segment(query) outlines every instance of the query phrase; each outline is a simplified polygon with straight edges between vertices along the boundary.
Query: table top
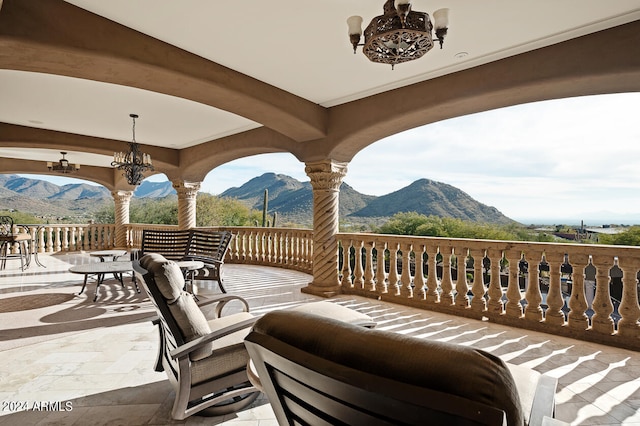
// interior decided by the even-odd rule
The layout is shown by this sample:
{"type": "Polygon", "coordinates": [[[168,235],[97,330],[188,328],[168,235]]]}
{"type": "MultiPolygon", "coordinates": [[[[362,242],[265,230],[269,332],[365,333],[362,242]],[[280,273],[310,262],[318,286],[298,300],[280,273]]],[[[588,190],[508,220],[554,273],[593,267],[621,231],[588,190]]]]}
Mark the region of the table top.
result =
{"type": "Polygon", "coordinates": [[[90,252],[89,255],[95,257],[118,257],[127,254],[127,250],[102,250],[104,251],[100,251],[90,252]]]}
{"type": "Polygon", "coordinates": [[[102,274],[127,272],[133,270],[132,261],[115,261],[113,262],[95,262],[71,266],[68,272],[82,274],[102,274]]]}

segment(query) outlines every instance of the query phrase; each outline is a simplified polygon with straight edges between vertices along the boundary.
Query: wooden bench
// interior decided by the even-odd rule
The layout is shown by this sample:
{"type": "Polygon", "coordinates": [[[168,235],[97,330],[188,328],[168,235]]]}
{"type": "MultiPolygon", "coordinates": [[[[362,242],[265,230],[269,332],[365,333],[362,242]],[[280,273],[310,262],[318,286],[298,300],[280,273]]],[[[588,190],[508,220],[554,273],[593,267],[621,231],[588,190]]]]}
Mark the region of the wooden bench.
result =
{"type": "Polygon", "coordinates": [[[183,230],[156,230],[144,229],[142,235],[142,242],[140,250],[131,250],[131,260],[137,260],[145,254],[150,253],[159,253],[169,260],[182,261],[191,260],[204,262],[204,268],[196,271],[194,278],[217,281],[221,291],[226,294],[221,273],[221,268],[233,234],[228,231],[212,231],[195,229],[183,230]]]}

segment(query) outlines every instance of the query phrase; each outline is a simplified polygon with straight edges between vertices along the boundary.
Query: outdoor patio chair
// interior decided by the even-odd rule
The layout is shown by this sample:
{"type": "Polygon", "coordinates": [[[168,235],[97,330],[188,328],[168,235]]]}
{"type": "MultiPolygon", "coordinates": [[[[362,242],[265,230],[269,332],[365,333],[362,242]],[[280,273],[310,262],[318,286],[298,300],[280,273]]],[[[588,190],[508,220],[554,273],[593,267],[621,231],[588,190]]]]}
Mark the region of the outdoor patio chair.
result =
{"type": "Polygon", "coordinates": [[[197,413],[208,415],[221,415],[237,411],[251,404],[259,393],[249,381],[246,370],[249,357],[242,341],[255,321],[245,300],[237,296],[223,295],[204,301],[199,306],[191,294],[184,290],[184,276],[175,262],[165,259],[162,255],[151,253],[133,262],[134,272],[148,294],[157,311],[158,318],[153,322],[159,326],[160,345],[155,367],[156,371],[165,371],[176,392],[172,413],[173,419],[180,420],[197,413]],[[222,316],[223,307],[234,301],[242,302],[243,311],[222,316]],[[200,308],[208,305],[213,309],[213,319],[209,319],[200,308]]]}
{"type": "Polygon", "coordinates": [[[258,320],[245,340],[255,370],[252,375],[269,399],[279,424],[336,425],[507,425],[511,426],[564,424],[554,419],[556,379],[522,367],[508,365],[494,355],[471,347],[420,339],[391,332],[363,327],[304,312],[288,310],[270,312],[258,320]]]}
{"type": "Polygon", "coordinates": [[[13,218],[10,216],[0,216],[0,269],[5,269],[7,258],[19,258],[21,262],[21,269],[24,270],[29,264],[29,248],[28,244],[31,240],[31,235],[28,233],[15,233],[13,218]],[[11,250],[17,242],[18,253],[12,253],[11,250]]]}

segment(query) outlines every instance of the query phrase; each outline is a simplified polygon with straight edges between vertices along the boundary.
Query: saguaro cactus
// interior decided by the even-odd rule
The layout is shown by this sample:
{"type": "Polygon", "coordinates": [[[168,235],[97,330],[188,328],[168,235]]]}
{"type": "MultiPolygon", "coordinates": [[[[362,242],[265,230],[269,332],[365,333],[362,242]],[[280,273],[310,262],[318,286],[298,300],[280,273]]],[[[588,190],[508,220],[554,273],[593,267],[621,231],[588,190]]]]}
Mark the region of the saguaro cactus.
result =
{"type": "Polygon", "coordinates": [[[265,189],[264,191],[263,210],[262,227],[266,227],[267,226],[267,222],[268,202],[268,189],[265,189]]]}

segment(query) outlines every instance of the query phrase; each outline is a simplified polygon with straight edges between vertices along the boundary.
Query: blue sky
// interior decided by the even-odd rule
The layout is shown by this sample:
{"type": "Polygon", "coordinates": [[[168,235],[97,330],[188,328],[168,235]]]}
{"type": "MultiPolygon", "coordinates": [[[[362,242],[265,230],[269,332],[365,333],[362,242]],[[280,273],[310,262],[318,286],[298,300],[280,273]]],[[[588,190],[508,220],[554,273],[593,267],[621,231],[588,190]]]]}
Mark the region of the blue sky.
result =
{"type": "MultiPolygon", "coordinates": [[[[420,178],[428,178],[455,186],[482,203],[496,207],[507,216],[525,223],[578,223],[582,220],[594,224],[604,221],[640,224],[640,93],[591,96],[526,104],[447,120],[397,134],[374,143],[356,155],[350,164],[346,182],[360,192],[373,195],[383,195],[399,189],[420,178]]],[[[239,186],[254,177],[266,172],[286,174],[303,181],[308,181],[303,164],[289,154],[268,154],[233,161],[210,172],[201,186],[203,191],[218,194],[231,186],[239,186]]],[[[69,182],[63,178],[56,178],[58,184],[69,182]]],[[[161,175],[150,180],[167,180],[161,175]]]]}

